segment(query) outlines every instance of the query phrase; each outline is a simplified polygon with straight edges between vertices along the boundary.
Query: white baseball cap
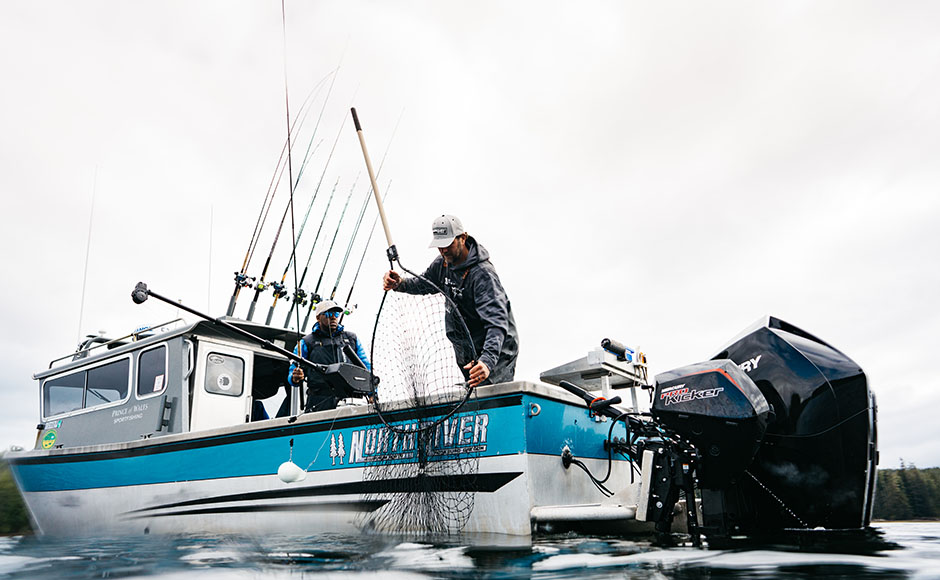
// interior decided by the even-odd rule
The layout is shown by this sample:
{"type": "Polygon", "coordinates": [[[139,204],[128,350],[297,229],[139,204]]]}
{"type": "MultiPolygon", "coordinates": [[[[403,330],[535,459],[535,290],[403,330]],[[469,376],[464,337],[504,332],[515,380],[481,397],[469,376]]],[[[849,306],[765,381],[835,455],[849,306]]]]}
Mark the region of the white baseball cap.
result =
{"type": "Polygon", "coordinates": [[[337,310],[338,311],[342,311],[342,307],[341,307],[335,302],[331,300],[324,300],[316,304],[315,312],[315,316],[318,317],[322,314],[326,312],[337,310]]]}
{"type": "Polygon", "coordinates": [[[428,248],[443,248],[449,246],[454,240],[458,236],[466,232],[461,222],[457,217],[450,215],[443,215],[435,219],[432,225],[432,232],[433,236],[428,248]]]}

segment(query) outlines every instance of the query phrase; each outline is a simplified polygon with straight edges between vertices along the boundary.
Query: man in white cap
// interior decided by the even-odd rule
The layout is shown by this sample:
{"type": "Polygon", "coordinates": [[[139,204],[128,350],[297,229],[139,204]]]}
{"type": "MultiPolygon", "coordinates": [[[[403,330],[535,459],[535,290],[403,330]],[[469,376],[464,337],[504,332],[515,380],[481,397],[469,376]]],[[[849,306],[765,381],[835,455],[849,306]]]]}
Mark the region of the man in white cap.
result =
{"type": "MultiPolygon", "coordinates": [[[[353,332],[345,330],[338,322],[344,310],[333,300],[323,300],[317,304],[315,310],[316,322],[311,332],[302,338],[294,349],[294,353],[311,362],[326,365],[341,362],[352,362],[344,351],[344,346],[349,346],[367,368],[371,368],[363,346],[353,332]]],[[[292,363],[289,370],[288,381],[290,385],[299,385],[307,378],[307,390],[304,411],[308,412],[336,408],[337,400],[328,384],[317,372],[308,377],[297,363],[292,363]]],[[[276,416],[284,416],[289,413],[289,396],[276,416]]]]}
{"type": "MultiPolygon", "coordinates": [[[[471,387],[481,384],[509,382],[513,380],[518,348],[518,338],[509,300],[485,248],[466,232],[460,220],[454,216],[443,215],[432,222],[432,239],[429,247],[437,248],[440,254],[424,272],[423,277],[439,287],[453,299],[470,332],[473,346],[477,354],[476,361],[466,353],[464,345],[454,344],[458,362],[464,370],[471,387]]],[[[383,289],[415,294],[427,294],[436,291],[419,278],[403,278],[392,269],[384,275],[383,289]]],[[[449,330],[448,335],[451,340],[456,335],[449,330]]]]}

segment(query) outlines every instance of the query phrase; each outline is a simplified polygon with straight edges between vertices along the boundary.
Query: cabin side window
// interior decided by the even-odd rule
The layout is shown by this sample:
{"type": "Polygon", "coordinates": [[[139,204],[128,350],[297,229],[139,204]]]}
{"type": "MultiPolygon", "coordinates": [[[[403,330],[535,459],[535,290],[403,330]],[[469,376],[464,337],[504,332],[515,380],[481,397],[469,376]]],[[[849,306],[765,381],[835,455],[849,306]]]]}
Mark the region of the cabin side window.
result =
{"type": "Polygon", "coordinates": [[[161,393],[166,388],[167,364],[167,349],[166,345],[161,346],[141,352],[138,361],[137,394],[139,398],[145,397],[161,393]]]}
{"type": "Polygon", "coordinates": [[[244,360],[238,357],[216,353],[208,353],[206,369],[205,390],[210,393],[240,397],[244,388],[244,372],[245,364],[244,360]]]}
{"type": "Polygon", "coordinates": [[[48,379],[43,384],[43,416],[48,417],[85,408],[91,408],[124,400],[129,393],[129,380],[130,358],[122,359],[92,368],[48,379]]]}

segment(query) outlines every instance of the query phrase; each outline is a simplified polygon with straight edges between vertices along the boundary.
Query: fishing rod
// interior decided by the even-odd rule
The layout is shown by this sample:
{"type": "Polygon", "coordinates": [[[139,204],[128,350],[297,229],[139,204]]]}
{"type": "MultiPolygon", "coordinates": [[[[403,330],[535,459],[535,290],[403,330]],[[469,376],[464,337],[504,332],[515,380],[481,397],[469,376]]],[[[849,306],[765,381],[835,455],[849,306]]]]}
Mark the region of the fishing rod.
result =
{"type": "MultiPolygon", "coordinates": [[[[345,268],[352,248],[360,228],[363,217],[368,204],[369,192],[367,192],[341,266],[334,286],[330,296],[331,301],[335,296],[336,291],[345,268]]],[[[305,331],[313,308],[321,299],[318,293],[325,271],[330,253],[328,253],[311,300],[309,309],[301,329],[305,331]]],[[[402,111],[394,128],[380,163],[379,170],[380,174],[404,112],[402,111]]],[[[353,185],[353,190],[349,191],[351,196],[359,177],[357,174],[356,182],[353,185]]],[[[334,234],[333,242],[335,242],[339,229],[334,234]]],[[[285,324],[285,328],[289,325],[289,317],[288,315],[288,320],[285,324]]],[[[331,242],[330,251],[332,251],[333,244],[331,242]]]]}
{"type": "Polygon", "coordinates": [[[345,203],[335,230],[330,246],[324,259],[324,263],[315,288],[310,300],[309,307],[302,326],[299,330],[305,332],[312,311],[317,303],[321,301],[318,291],[324,275],[331,254],[340,230],[348,207],[360,175],[358,173],[345,203]]]}
{"type": "MultiPolygon", "coordinates": [[[[315,189],[313,199],[315,200],[321,187],[327,171],[329,167],[346,121],[346,116],[344,115],[328,156],[315,189]]],[[[308,160],[308,156],[305,156],[298,175],[296,183],[299,184],[308,160]]],[[[303,233],[303,224],[299,233],[298,233],[294,248],[296,251],[296,247],[299,242],[300,235],[303,233]]],[[[291,255],[291,260],[285,270],[289,269],[293,258],[293,251],[291,255]]],[[[309,215],[309,207],[307,213],[309,215]]],[[[306,223],[306,215],[304,221],[306,223]]],[[[322,110],[321,115],[322,118],[322,110]]],[[[312,200],[311,205],[312,208],[312,200]]]]}
{"type": "Polygon", "coordinates": [[[307,304],[306,298],[307,294],[302,288],[303,283],[307,275],[314,251],[316,247],[334,197],[340,179],[338,176],[328,200],[326,208],[323,213],[314,241],[312,245],[302,274],[300,278],[296,283],[296,287],[290,308],[287,315],[284,325],[285,330],[289,325],[291,316],[295,308],[301,307],[307,304]]]}
{"type": "Polygon", "coordinates": [[[336,69],[323,77],[309,92],[288,131],[288,137],[284,143],[259,213],[241,269],[235,273],[235,287],[226,312],[227,317],[233,315],[236,301],[242,287],[248,287],[255,279],[249,278],[245,273],[252,256],[262,228],[273,201],[273,194],[276,190],[275,179],[280,182],[279,172],[283,174],[282,162],[290,141],[289,136],[295,129],[299,132],[309,112],[309,103],[314,95],[318,91],[329,76],[335,74],[336,69]]]}
{"type": "MultiPolygon", "coordinates": [[[[350,306],[352,294],[359,276],[366,255],[371,243],[379,217],[377,212],[371,227],[369,235],[365,244],[359,263],[344,304],[343,311],[340,316],[339,324],[341,324],[347,312],[351,313],[355,310],[355,306],[350,306]]],[[[387,199],[391,184],[390,180],[383,197],[383,204],[387,199]]]]}
{"type": "MultiPolygon", "coordinates": [[[[329,154],[309,205],[299,232],[294,239],[292,250],[283,274],[280,283],[272,283],[272,287],[274,291],[274,299],[268,313],[266,324],[270,324],[278,299],[286,295],[287,293],[284,288],[284,284],[287,275],[295,259],[296,249],[303,233],[306,222],[314,203],[317,197],[334,153],[346,121],[346,116],[344,116],[329,154]]],[[[295,185],[300,183],[299,182],[307,162],[306,156],[303,162],[295,185]]],[[[300,290],[301,284],[297,282],[296,287],[300,290]]],[[[288,323],[284,323],[286,328],[288,323]]],[[[296,299],[297,293],[294,294],[296,299]]],[[[324,211],[324,219],[326,214],[324,211]]],[[[249,313],[249,321],[251,315],[249,313]]],[[[289,311],[288,320],[290,315],[289,311]]],[[[316,244],[316,239],[314,245],[316,244]]]]}
{"type": "Polygon", "coordinates": [[[286,206],[276,233],[270,250],[265,262],[260,278],[257,283],[253,283],[252,286],[255,291],[252,301],[249,306],[249,310],[246,318],[247,322],[252,320],[258,299],[261,293],[266,289],[265,278],[268,269],[285,221],[293,205],[292,197],[286,206]]]}
{"type": "Polygon", "coordinates": [[[342,262],[334,285],[329,298],[332,301],[335,297],[336,291],[345,268],[363,219],[366,209],[367,209],[371,191],[367,192],[362,204],[357,221],[351,236],[342,262]]]}
{"type": "MultiPolygon", "coordinates": [[[[275,307],[279,298],[286,296],[285,281],[289,270],[293,260],[297,244],[304,230],[316,198],[316,190],[309,203],[296,238],[289,261],[282,275],[280,282],[272,282],[271,286],[274,297],[272,304],[269,309],[265,324],[270,325],[275,307]]],[[[300,177],[298,174],[298,182],[300,177]]]]}
{"type": "MultiPolygon", "coordinates": [[[[313,153],[318,149],[320,144],[322,144],[322,139],[311,152],[311,147],[314,141],[327,104],[328,104],[330,95],[331,95],[333,86],[338,75],[334,74],[331,84],[323,104],[312,134],[310,139],[296,179],[291,182],[291,199],[293,199],[293,192],[299,184],[307,164],[313,153]]],[[[345,115],[342,122],[342,123],[328,157],[322,173],[315,190],[311,204],[308,208],[307,212],[308,216],[312,205],[315,200],[331,159],[340,135],[345,124],[345,115]]],[[[291,260],[289,261],[286,269],[290,268],[296,248],[296,240],[295,241],[295,245],[292,249],[291,256],[291,260]]],[[[282,165],[281,172],[275,185],[275,190],[279,185],[283,174],[284,168],[282,165]]],[[[295,239],[299,239],[300,234],[298,233],[295,239]]],[[[334,70],[338,73],[339,67],[334,70]]],[[[293,226],[293,212],[292,215],[292,228],[293,226]]],[[[300,233],[304,230],[302,225],[300,233]]],[[[252,249],[252,254],[253,256],[254,249],[252,249]]],[[[305,217],[304,224],[306,221],[306,215],[305,217]]],[[[267,216],[265,214],[265,222],[267,216]]]]}
{"type": "MultiPolygon", "coordinates": [[[[272,257],[278,241],[286,218],[289,212],[293,216],[292,210],[293,206],[293,195],[295,184],[293,179],[289,176],[290,192],[290,199],[283,215],[261,274],[260,278],[256,284],[252,281],[253,286],[255,290],[255,294],[249,307],[249,311],[246,319],[251,321],[260,295],[266,288],[264,281],[272,257]]],[[[317,188],[314,193],[314,198],[316,198],[319,188],[339,139],[342,129],[345,125],[346,116],[344,114],[342,123],[335,140],[317,188]]],[[[292,235],[292,239],[295,243],[292,247],[291,256],[288,266],[289,269],[295,255],[296,247],[296,237],[292,235]]],[[[314,129],[314,136],[319,126],[319,119],[317,125],[314,129]]],[[[288,153],[288,165],[290,165],[291,157],[288,153]]]]}
{"type": "MultiPolygon", "coordinates": [[[[308,108],[303,117],[296,131],[288,131],[289,135],[285,142],[287,146],[287,151],[286,162],[282,162],[276,174],[276,179],[272,175],[272,181],[269,185],[270,199],[271,201],[264,213],[260,228],[256,230],[256,234],[254,237],[253,244],[250,248],[250,253],[248,259],[249,264],[257,248],[257,244],[260,239],[261,230],[267,222],[267,218],[270,211],[273,206],[273,199],[282,181],[284,173],[291,165],[292,158],[293,146],[290,141],[292,136],[300,133],[303,124],[310,109],[308,108]]],[[[290,180],[289,187],[292,196],[296,182],[290,180]]],[[[311,138],[311,143],[315,137],[316,127],[311,138]]]]}
{"type": "MultiPolygon", "coordinates": [[[[274,309],[279,298],[286,296],[285,281],[291,265],[293,261],[297,245],[303,233],[319,190],[319,185],[310,200],[300,227],[297,233],[294,245],[288,262],[282,275],[280,282],[273,282],[270,284],[274,297],[272,304],[269,309],[265,325],[269,325],[273,316],[274,309]]],[[[303,170],[308,158],[306,156],[294,184],[295,188],[299,184],[303,170]]],[[[310,146],[314,140],[312,136],[307,149],[307,155],[311,155],[310,146]]],[[[322,143],[322,139],[313,150],[314,153],[322,143]]]]}
{"type": "Polygon", "coordinates": [[[313,140],[324,114],[326,106],[329,101],[335,81],[338,75],[339,66],[336,70],[337,74],[333,75],[328,91],[323,103],[312,135],[307,147],[304,158],[299,169],[295,185],[299,183],[301,179],[308,160],[312,154],[310,150],[313,140]]]}

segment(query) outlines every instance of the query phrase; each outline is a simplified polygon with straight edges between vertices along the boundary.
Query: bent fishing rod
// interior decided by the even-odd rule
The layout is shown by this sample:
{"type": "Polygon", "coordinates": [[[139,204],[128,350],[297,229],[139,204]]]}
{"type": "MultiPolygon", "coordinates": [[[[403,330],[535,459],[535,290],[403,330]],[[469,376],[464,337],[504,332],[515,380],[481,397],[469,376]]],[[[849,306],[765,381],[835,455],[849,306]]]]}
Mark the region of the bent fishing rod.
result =
{"type": "Polygon", "coordinates": [[[250,286],[254,279],[247,276],[246,271],[254,252],[255,247],[260,236],[260,231],[267,218],[268,213],[273,202],[273,195],[276,190],[275,180],[279,183],[284,170],[282,165],[290,140],[289,135],[293,132],[299,133],[307,117],[309,110],[309,103],[315,94],[322,86],[326,79],[337,71],[331,71],[316,84],[307,95],[289,130],[273,173],[249,243],[241,269],[235,273],[235,287],[227,309],[227,316],[233,315],[238,296],[242,287],[250,286]]]}

